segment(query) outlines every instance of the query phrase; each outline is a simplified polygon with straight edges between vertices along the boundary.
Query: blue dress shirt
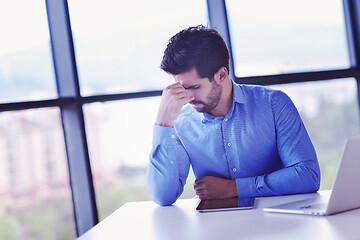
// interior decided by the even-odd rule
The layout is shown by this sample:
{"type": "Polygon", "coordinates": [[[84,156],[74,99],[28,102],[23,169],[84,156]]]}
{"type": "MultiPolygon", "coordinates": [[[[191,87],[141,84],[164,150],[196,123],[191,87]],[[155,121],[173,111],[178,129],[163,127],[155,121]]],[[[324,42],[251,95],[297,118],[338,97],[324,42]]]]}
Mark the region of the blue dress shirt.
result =
{"type": "Polygon", "coordinates": [[[148,189],[154,201],[161,205],[169,205],[176,201],[183,191],[183,187],[186,181],[191,163],[196,178],[207,176],[221,177],[227,179],[235,179],[238,197],[282,195],[318,191],[320,183],[320,171],[315,151],[307,132],[296,108],[288,96],[284,92],[260,86],[238,85],[233,82],[233,105],[225,117],[214,117],[206,113],[199,113],[189,105],[185,106],[175,122],[173,128],[154,125],[153,144],[148,171],[148,189]]]}

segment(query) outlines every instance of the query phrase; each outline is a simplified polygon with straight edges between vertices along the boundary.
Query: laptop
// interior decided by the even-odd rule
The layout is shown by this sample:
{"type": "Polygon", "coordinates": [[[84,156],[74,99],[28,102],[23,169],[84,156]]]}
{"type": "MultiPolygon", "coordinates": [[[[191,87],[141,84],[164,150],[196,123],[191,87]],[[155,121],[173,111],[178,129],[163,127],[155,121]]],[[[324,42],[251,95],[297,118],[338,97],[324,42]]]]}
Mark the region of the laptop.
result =
{"type": "Polygon", "coordinates": [[[267,212],[290,213],[312,215],[329,215],[354,209],[360,208],[360,188],[358,185],[360,182],[360,135],[348,137],[345,142],[337,174],[333,185],[333,189],[323,196],[319,194],[317,196],[307,199],[288,203],[265,208],[263,210],[267,212]]]}

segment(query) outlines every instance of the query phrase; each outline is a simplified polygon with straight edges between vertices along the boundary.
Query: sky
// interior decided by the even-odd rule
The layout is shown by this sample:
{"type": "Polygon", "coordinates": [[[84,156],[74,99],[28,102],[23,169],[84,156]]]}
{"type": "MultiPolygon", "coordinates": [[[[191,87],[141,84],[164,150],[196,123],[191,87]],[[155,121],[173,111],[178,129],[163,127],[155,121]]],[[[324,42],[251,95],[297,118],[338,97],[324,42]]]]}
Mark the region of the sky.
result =
{"type": "Polygon", "coordinates": [[[33,1],[25,0],[0,0],[0,27],[1,35],[0,56],[29,49],[38,47],[45,44],[48,44],[49,40],[49,32],[47,20],[45,1],[37,0],[33,1]]]}

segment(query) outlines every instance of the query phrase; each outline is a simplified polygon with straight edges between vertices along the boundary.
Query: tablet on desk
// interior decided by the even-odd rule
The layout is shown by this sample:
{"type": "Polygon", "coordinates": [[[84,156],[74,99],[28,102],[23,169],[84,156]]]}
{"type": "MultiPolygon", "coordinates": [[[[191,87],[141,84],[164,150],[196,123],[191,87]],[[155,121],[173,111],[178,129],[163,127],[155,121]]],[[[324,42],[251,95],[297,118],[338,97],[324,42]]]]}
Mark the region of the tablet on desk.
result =
{"type": "Polygon", "coordinates": [[[239,210],[250,209],[254,207],[255,198],[253,197],[248,197],[246,198],[235,198],[221,199],[201,200],[198,205],[196,209],[197,211],[202,212],[209,212],[224,211],[239,210]]]}

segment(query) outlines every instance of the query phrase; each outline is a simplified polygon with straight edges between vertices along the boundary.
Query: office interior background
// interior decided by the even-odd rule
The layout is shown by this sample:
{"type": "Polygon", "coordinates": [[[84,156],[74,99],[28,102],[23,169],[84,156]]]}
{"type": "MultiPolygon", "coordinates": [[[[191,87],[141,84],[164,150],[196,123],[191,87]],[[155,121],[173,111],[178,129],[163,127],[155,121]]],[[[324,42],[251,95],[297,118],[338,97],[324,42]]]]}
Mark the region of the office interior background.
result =
{"type": "MultiPolygon", "coordinates": [[[[286,92],[295,103],[316,149],[322,172],[321,190],[331,189],[338,165],[344,141],[347,136],[359,134],[360,28],[360,0],[259,0],[255,1],[243,0],[143,0],[129,1],[107,0],[98,1],[92,0],[0,0],[0,232],[0,240],[21,239],[25,240],[74,239],[110,214],[126,202],[151,200],[146,187],[146,172],[152,139],[153,126],[162,89],[173,82],[172,78],[161,71],[159,65],[169,38],[182,29],[200,24],[217,27],[231,51],[231,77],[238,83],[265,85],[286,92]]],[[[191,171],[182,198],[191,198],[195,194],[192,188],[194,177],[191,171]]]]}

